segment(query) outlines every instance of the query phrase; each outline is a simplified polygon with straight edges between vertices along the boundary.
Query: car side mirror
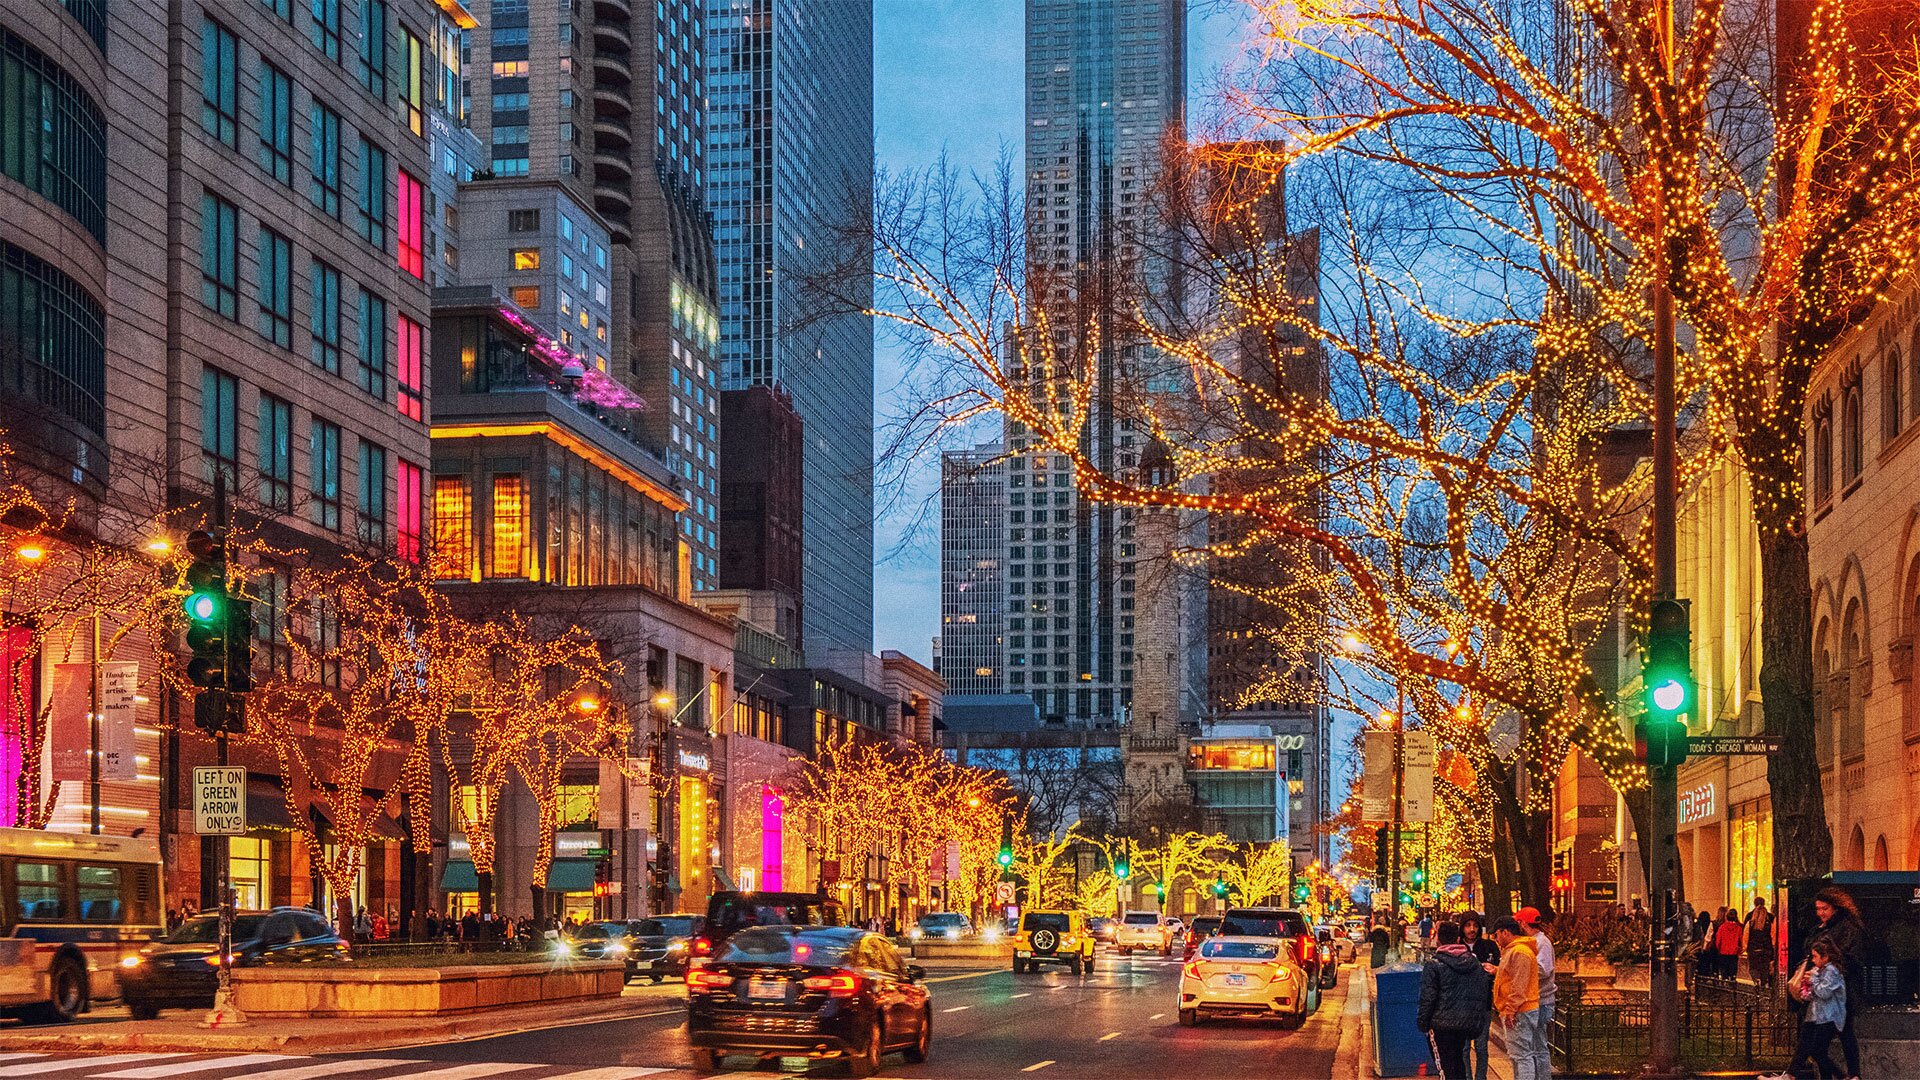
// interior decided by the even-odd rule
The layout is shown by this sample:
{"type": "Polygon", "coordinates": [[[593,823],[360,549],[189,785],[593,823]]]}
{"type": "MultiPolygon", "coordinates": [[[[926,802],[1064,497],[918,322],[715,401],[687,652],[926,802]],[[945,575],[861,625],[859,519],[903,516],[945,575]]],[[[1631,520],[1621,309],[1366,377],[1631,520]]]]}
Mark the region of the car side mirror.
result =
{"type": "Polygon", "coordinates": [[[909,964],[907,970],[908,981],[916,983],[921,982],[926,978],[927,972],[925,966],[914,964],[909,964]]]}

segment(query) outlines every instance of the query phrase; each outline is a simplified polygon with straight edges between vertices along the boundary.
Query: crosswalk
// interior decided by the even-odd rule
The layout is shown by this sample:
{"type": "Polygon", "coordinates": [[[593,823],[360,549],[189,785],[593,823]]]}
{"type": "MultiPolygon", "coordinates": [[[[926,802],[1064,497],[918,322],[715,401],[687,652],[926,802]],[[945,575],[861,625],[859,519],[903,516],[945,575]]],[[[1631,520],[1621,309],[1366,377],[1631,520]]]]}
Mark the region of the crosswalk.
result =
{"type": "Polygon", "coordinates": [[[0,1053],[0,1078],[45,1078],[49,1080],[330,1080],[490,1080],[633,1080],[646,1077],[662,1079],[685,1074],[676,1066],[583,1066],[517,1062],[452,1062],[400,1057],[341,1058],[264,1054],[118,1053],[88,1056],[11,1052],[0,1053]]]}

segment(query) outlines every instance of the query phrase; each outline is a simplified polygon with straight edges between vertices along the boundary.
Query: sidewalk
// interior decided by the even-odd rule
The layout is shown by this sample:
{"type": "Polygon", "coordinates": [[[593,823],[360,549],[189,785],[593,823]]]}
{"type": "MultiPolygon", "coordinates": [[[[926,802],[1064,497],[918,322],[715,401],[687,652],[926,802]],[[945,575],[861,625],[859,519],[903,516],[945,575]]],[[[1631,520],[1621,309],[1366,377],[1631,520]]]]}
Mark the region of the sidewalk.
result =
{"type": "MultiPolygon", "coordinates": [[[[1370,1006],[1375,991],[1372,971],[1362,968],[1363,977],[1351,977],[1345,1010],[1341,1019],[1340,1039],[1332,1073],[1332,1080],[1378,1080],[1379,1076],[1375,1069],[1370,1006]]],[[[1489,1040],[1488,1080],[1513,1080],[1513,1071],[1499,1030],[1496,1024],[1489,1040]]]]}
{"type": "Polygon", "coordinates": [[[78,1052],[99,1051],[168,1051],[192,1053],[263,1052],[290,1054],[340,1053],[396,1049],[421,1044],[492,1037],[525,1031],[681,1012],[685,989],[678,983],[631,986],[617,998],[488,1011],[437,1018],[320,1019],[259,1021],[238,1029],[212,1029],[200,1026],[205,1010],[169,1010],[155,1020],[133,1021],[119,1005],[97,1008],[81,1020],[65,1025],[0,1027],[0,1051],[78,1052]]]}

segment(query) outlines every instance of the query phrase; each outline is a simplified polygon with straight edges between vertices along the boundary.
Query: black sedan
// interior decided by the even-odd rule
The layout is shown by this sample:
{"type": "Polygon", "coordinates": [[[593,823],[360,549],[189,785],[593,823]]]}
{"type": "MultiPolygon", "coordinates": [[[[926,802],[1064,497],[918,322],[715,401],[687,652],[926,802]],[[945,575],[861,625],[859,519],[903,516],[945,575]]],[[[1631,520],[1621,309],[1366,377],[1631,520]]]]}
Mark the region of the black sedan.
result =
{"type": "Polygon", "coordinates": [[[620,920],[580,925],[557,943],[556,952],[563,956],[622,961],[626,964],[626,979],[630,981],[637,974],[632,949],[631,931],[628,923],[620,920]]]}
{"type": "Polygon", "coordinates": [[[897,949],[883,936],[845,927],[762,927],[743,930],[729,939],[716,957],[697,962],[688,970],[688,1038],[696,1071],[715,1072],[726,1055],[739,1054],[759,1059],[791,1056],[844,1059],[855,1077],[873,1076],[884,1053],[900,1050],[911,1064],[926,1061],[931,1047],[931,1011],[922,969],[906,964],[897,949]]]}
{"type": "MultiPolygon", "coordinates": [[[[215,914],[203,914],[188,920],[173,933],[144,947],[139,953],[124,959],[118,973],[122,996],[134,1019],[151,1019],[163,1008],[211,1008],[217,983],[219,919],[215,914]]],[[[324,917],[306,908],[283,907],[265,911],[236,912],[233,920],[230,961],[237,966],[277,963],[306,963],[347,959],[348,947],[324,917]]]]}
{"type": "Polygon", "coordinates": [[[628,943],[630,960],[629,977],[644,974],[657,984],[669,976],[678,977],[686,974],[692,939],[703,933],[706,922],[704,915],[686,913],[662,915],[630,922],[628,943]]]}

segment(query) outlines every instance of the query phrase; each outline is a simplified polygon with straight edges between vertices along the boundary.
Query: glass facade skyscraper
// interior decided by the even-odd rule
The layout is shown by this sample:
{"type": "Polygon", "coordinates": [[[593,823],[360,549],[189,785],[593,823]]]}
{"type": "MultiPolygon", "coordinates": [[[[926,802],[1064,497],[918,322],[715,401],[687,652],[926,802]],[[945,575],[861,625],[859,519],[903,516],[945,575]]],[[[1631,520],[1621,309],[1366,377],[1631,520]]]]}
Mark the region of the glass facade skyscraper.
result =
{"type": "MultiPolygon", "coordinates": [[[[871,648],[873,627],[873,349],[870,319],[850,313],[800,320],[805,284],[829,266],[833,230],[844,220],[864,221],[871,211],[873,160],[873,16],[871,0],[707,0],[708,192],[718,254],[722,371],[728,389],[768,385],[785,390],[805,425],[801,638],[806,649],[871,648]]],[[[847,284],[871,296],[871,280],[847,284]]]]}
{"type": "Polygon", "coordinates": [[[1000,443],[987,443],[970,450],[944,452],[941,463],[941,646],[937,668],[950,694],[999,694],[1004,688],[1004,642],[1007,470],[1000,443]]]}

